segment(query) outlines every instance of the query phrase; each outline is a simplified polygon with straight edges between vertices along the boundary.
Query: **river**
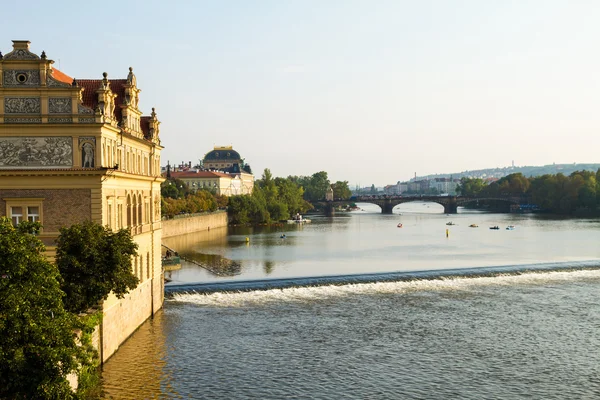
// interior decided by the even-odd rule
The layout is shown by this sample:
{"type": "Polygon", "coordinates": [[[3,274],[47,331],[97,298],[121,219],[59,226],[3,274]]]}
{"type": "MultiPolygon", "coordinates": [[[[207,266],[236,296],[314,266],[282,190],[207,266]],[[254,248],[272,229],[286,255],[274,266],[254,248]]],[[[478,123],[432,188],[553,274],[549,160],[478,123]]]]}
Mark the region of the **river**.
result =
{"type": "Polygon", "coordinates": [[[166,239],[165,244],[210,270],[185,261],[181,270],[173,271],[167,288],[184,284],[242,288],[249,281],[296,282],[292,287],[207,293],[175,292],[169,295],[163,311],[143,325],[102,368],[103,390],[106,399],[160,399],[179,398],[210,399],[561,399],[597,398],[600,394],[600,302],[597,297],[600,286],[600,220],[553,218],[535,215],[488,214],[459,209],[459,214],[446,216],[440,206],[430,203],[414,203],[397,206],[395,215],[378,215],[376,206],[359,204],[364,210],[330,219],[314,217],[311,224],[273,227],[216,229],[205,233],[166,239]],[[318,286],[310,281],[319,277],[318,286]],[[502,229],[489,230],[495,224],[502,229]]]}

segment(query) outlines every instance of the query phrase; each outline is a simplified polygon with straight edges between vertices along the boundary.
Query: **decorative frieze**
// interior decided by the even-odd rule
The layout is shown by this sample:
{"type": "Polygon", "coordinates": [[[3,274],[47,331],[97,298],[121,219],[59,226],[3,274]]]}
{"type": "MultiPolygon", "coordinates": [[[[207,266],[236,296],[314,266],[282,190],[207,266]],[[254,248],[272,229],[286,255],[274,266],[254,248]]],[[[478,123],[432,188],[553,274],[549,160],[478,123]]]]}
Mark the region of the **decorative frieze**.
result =
{"type": "Polygon", "coordinates": [[[71,98],[63,97],[65,98],[48,98],[49,114],[72,114],[72,102],[71,98]]]}
{"type": "Polygon", "coordinates": [[[50,117],[52,118],[48,118],[48,123],[73,123],[73,118],[67,117],[50,117]]]}
{"type": "Polygon", "coordinates": [[[81,123],[95,123],[96,121],[94,117],[79,117],[78,122],[81,123]]]}
{"type": "Polygon", "coordinates": [[[0,139],[0,168],[29,167],[72,167],[72,157],[73,153],[71,137],[5,137],[0,139]]]}
{"type": "Polygon", "coordinates": [[[39,114],[41,109],[40,103],[40,98],[26,98],[22,97],[16,98],[9,98],[5,98],[4,113],[7,114],[32,114],[36,113],[39,114]]]}
{"type": "Polygon", "coordinates": [[[19,86],[39,86],[41,82],[39,70],[4,70],[3,73],[3,85],[8,87],[19,86]]]}
{"type": "Polygon", "coordinates": [[[81,114],[94,114],[94,110],[81,104],[78,104],[78,113],[81,114]]]}
{"type": "Polygon", "coordinates": [[[33,53],[25,49],[15,49],[3,57],[4,60],[36,60],[40,59],[40,57],[33,53]]]}
{"type": "Polygon", "coordinates": [[[22,118],[16,117],[5,117],[4,122],[5,123],[24,123],[22,124],[29,123],[41,123],[42,119],[39,117],[34,117],[28,118],[26,117],[22,118]]]}

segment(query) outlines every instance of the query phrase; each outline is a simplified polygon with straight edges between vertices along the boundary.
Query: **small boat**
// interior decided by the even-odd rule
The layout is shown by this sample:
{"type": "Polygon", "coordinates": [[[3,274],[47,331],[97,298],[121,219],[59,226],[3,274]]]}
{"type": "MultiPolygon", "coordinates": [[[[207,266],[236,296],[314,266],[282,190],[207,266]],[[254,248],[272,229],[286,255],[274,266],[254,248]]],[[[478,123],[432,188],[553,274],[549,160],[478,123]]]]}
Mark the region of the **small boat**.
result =
{"type": "Polygon", "coordinates": [[[403,224],[402,223],[398,223],[397,227],[400,228],[404,227],[403,226],[403,224]]]}
{"type": "Polygon", "coordinates": [[[473,228],[477,228],[479,226],[476,224],[470,224],[469,227],[473,228]]]}
{"type": "Polygon", "coordinates": [[[499,226],[495,225],[497,226],[493,226],[488,229],[496,230],[499,230],[500,229],[499,226]]]}
{"type": "Polygon", "coordinates": [[[305,223],[309,223],[312,221],[309,219],[302,218],[304,219],[299,219],[287,220],[287,223],[290,224],[296,224],[294,223],[300,224],[305,223]]]}
{"type": "Polygon", "coordinates": [[[451,225],[455,225],[455,222],[454,224],[451,220],[450,222],[447,222],[446,225],[453,226],[451,225]]]}
{"type": "Polygon", "coordinates": [[[506,227],[506,230],[514,230],[515,228],[515,226],[514,225],[510,225],[506,227]]]}
{"type": "Polygon", "coordinates": [[[283,234],[279,237],[284,239],[287,237],[285,236],[287,235],[283,234]]]}

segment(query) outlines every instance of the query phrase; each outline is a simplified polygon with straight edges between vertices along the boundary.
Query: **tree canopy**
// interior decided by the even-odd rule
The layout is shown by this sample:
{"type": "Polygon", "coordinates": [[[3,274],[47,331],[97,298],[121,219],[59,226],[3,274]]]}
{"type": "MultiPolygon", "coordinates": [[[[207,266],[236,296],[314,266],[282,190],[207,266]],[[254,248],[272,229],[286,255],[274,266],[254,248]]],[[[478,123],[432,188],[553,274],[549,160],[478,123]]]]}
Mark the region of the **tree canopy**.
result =
{"type": "Polygon", "coordinates": [[[533,203],[537,205],[542,209],[557,213],[569,214],[581,209],[596,210],[600,204],[600,169],[596,173],[588,171],[576,171],[567,176],[560,173],[553,175],[548,174],[540,176],[527,178],[520,173],[510,174],[493,183],[487,185],[480,179],[462,178],[459,188],[461,194],[467,196],[519,196],[523,195],[530,196],[533,203]]]}
{"type": "Polygon", "coordinates": [[[57,241],[56,264],[63,279],[61,287],[66,294],[65,303],[65,309],[75,313],[84,312],[107,298],[110,292],[114,292],[117,297],[121,298],[131,289],[136,288],[139,279],[132,273],[132,257],[137,254],[137,245],[133,240],[128,229],[122,229],[114,233],[108,228],[92,222],[87,221],[60,229],[60,235],[57,241]]]}
{"type": "Polygon", "coordinates": [[[33,234],[41,229],[39,224],[26,221],[22,222],[15,228],[7,218],[0,218],[0,399],[68,399],[74,397],[66,377],[77,368],[81,350],[76,344],[75,337],[76,317],[64,309],[63,302],[64,294],[59,285],[60,278],[58,268],[48,261],[43,254],[44,247],[40,240],[33,234]]]}
{"type": "Polygon", "coordinates": [[[251,195],[246,195],[230,196],[228,204],[228,213],[231,223],[236,224],[250,224],[267,223],[288,219],[293,215],[297,213],[303,213],[313,207],[308,202],[303,199],[304,191],[297,179],[291,178],[273,178],[269,169],[265,169],[260,180],[256,181],[251,195]]]}

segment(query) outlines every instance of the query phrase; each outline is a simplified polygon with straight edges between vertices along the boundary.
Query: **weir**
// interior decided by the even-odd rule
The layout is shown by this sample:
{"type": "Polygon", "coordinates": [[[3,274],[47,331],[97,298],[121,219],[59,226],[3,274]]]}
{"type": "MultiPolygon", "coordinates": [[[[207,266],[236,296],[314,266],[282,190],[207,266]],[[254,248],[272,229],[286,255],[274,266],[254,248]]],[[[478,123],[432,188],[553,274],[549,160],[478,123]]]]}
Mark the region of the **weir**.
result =
{"type": "Polygon", "coordinates": [[[171,295],[178,293],[186,293],[193,292],[202,294],[220,292],[233,292],[263,290],[333,285],[340,285],[385,282],[427,280],[450,278],[466,278],[489,277],[504,275],[519,275],[534,272],[541,272],[571,271],[587,269],[600,269],[600,260],[591,260],[587,261],[580,261],[497,266],[468,268],[414,271],[402,271],[383,273],[292,278],[233,281],[202,283],[174,284],[165,285],[165,295],[171,295]]]}

